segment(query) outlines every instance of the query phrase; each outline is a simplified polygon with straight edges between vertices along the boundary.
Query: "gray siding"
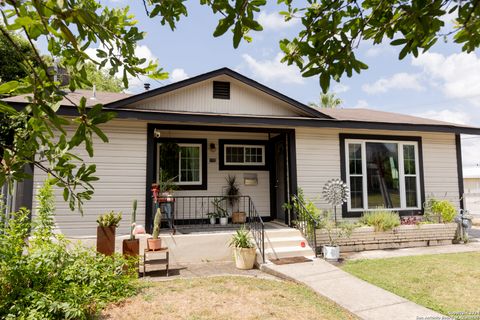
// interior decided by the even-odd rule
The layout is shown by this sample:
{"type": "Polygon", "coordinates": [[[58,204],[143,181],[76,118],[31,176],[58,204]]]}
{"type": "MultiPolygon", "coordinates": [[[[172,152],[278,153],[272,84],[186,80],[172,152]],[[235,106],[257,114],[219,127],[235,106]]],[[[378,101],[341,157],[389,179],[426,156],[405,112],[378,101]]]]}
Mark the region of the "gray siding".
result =
{"type": "MultiPolygon", "coordinates": [[[[112,210],[123,213],[118,234],[125,234],[129,232],[130,217],[133,199],[137,199],[138,203],[137,218],[138,223],[145,224],[145,192],[146,170],[146,123],[130,121],[114,120],[102,127],[111,142],[104,144],[97,137],[94,141],[95,158],[89,158],[84,149],[79,149],[78,154],[87,162],[95,163],[97,167],[96,176],[101,179],[94,183],[95,191],[92,200],[86,202],[84,206],[84,213],[82,217],[78,211],[72,212],[64,201],[59,189],[56,193],[56,214],[55,218],[58,231],[71,236],[91,236],[96,234],[96,219],[102,213],[112,210]]],[[[46,177],[44,172],[36,170],[34,177],[34,195],[42,184],[46,177]]],[[[36,215],[37,200],[33,199],[33,214],[36,215]]]]}
{"type": "Polygon", "coordinates": [[[234,79],[224,76],[220,76],[183,88],[133,104],[133,108],[180,112],[205,113],[225,114],[248,115],[281,116],[299,116],[298,111],[293,109],[290,105],[265,93],[261,92],[234,79]],[[213,99],[212,93],[213,81],[226,81],[231,82],[231,95],[229,100],[219,99],[213,99]]]}

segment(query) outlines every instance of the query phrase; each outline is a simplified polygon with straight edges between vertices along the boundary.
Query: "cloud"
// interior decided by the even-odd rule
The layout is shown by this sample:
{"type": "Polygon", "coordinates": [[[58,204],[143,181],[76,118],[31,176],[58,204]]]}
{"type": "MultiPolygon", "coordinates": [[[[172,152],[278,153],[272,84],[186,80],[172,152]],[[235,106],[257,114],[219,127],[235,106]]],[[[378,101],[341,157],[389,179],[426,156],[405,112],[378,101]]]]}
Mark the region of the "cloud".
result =
{"type": "Polygon", "coordinates": [[[368,102],[365,100],[361,99],[357,101],[357,103],[351,108],[368,108],[369,106],[368,102]]]}
{"type": "Polygon", "coordinates": [[[480,106],[478,99],[472,99],[480,95],[480,58],[474,53],[469,54],[465,53],[452,54],[447,56],[437,53],[429,53],[427,52],[412,60],[412,65],[423,69],[424,75],[433,82],[438,82],[441,89],[446,96],[454,98],[466,98],[475,105],[480,106]]]}
{"type": "Polygon", "coordinates": [[[273,30],[284,29],[289,28],[295,25],[299,22],[299,20],[294,18],[286,22],[284,19],[284,17],[277,12],[268,13],[264,11],[261,11],[258,18],[258,22],[264,27],[264,30],[273,30]]]}
{"type": "Polygon", "coordinates": [[[275,81],[287,84],[303,84],[304,80],[301,75],[298,69],[294,66],[289,66],[286,64],[279,62],[282,58],[282,53],[278,53],[272,60],[264,60],[260,61],[247,54],[243,54],[242,56],[248,67],[253,74],[255,78],[259,78],[264,81],[269,82],[275,81]]]}
{"type": "Polygon", "coordinates": [[[362,86],[362,90],[369,94],[384,93],[392,89],[397,89],[421,91],[425,89],[418,81],[419,75],[415,74],[403,73],[397,73],[389,78],[382,78],[378,80],[372,84],[365,84],[362,86]]]}
{"type": "Polygon", "coordinates": [[[171,82],[176,82],[184,80],[190,77],[187,74],[184,69],[178,68],[175,69],[174,68],[170,74],[170,78],[171,82]]]}
{"type": "Polygon", "coordinates": [[[340,84],[336,84],[332,87],[332,91],[337,94],[344,93],[350,90],[350,87],[346,85],[339,83],[340,84]]]}
{"type": "Polygon", "coordinates": [[[460,124],[464,125],[469,123],[471,117],[467,113],[460,111],[454,111],[445,109],[443,110],[429,110],[425,112],[415,114],[415,116],[448,122],[460,124]]]}

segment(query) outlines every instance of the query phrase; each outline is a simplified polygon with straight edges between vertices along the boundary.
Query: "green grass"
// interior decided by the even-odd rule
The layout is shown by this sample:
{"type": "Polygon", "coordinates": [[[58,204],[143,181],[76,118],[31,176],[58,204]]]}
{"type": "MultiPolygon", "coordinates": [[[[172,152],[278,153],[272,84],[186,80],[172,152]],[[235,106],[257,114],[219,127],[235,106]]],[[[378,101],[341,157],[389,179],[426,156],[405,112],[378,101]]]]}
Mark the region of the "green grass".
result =
{"type": "Polygon", "coordinates": [[[185,279],[157,282],[135,297],[116,305],[112,305],[103,312],[101,319],[138,319],[147,320],[160,319],[164,320],[175,319],[221,320],[225,319],[234,320],[265,320],[288,319],[294,320],[353,319],[357,318],[326,298],[319,296],[315,292],[304,286],[290,282],[236,276],[185,279]]]}
{"type": "Polygon", "coordinates": [[[364,280],[428,308],[453,317],[453,312],[480,312],[480,252],[473,253],[461,253],[430,255],[381,259],[347,261],[342,269],[364,280]]]}

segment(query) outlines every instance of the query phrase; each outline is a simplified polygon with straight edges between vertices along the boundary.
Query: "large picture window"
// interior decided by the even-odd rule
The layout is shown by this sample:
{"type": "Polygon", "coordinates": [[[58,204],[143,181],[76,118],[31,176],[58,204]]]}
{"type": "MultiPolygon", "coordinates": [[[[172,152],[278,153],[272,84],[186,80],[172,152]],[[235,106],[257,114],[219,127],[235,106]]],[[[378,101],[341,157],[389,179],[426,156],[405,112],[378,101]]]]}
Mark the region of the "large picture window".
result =
{"type": "Polygon", "coordinates": [[[174,180],[179,186],[190,185],[202,185],[202,164],[203,160],[202,153],[202,143],[184,143],[162,142],[157,144],[157,174],[161,169],[167,178],[174,178],[174,180]]]}
{"type": "Polygon", "coordinates": [[[380,208],[396,210],[421,209],[420,181],[418,176],[419,168],[418,143],[414,141],[391,141],[373,140],[345,139],[346,180],[351,192],[348,204],[348,211],[355,211],[374,210],[380,208]]]}

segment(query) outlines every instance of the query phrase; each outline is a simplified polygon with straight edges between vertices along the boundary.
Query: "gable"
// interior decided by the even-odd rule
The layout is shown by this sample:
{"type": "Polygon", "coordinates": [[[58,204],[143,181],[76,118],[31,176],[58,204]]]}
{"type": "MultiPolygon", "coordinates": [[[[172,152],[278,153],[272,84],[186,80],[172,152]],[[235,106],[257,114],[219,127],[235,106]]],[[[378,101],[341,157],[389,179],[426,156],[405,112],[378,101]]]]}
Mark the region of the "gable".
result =
{"type": "Polygon", "coordinates": [[[158,95],[129,104],[129,108],[148,110],[179,112],[240,115],[271,116],[287,116],[291,117],[308,116],[308,114],[279,99],[230,77],[226,75],[221,75],[159,95],[158,95]],[[229,98],[223,97],[217,94],[214,99],[214,83],[220,85],[219,90],[226,90],[226,86],[222,86],[226,83],[230,84],[229,98]]]}

